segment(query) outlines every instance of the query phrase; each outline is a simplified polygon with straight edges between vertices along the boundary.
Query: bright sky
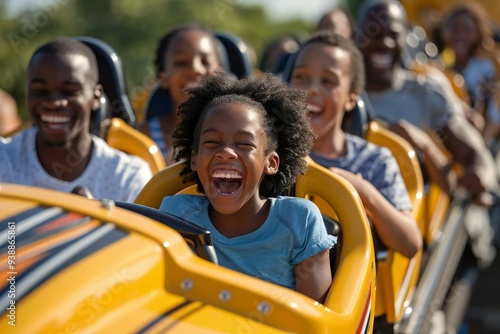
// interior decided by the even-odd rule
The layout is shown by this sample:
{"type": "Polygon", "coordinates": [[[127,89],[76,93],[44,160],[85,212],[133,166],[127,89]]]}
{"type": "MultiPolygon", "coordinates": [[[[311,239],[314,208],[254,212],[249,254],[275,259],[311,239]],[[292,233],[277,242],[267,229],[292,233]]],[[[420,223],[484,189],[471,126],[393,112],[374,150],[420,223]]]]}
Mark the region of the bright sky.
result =
{"type": "MultiPolygon", "coordinates": [[[[268,16],[272,19],[278,21],[294,18],[300,18],[309,22],[313,23],[317,22],[323,13],[339,4],[343,0],[211,0],[214,1],[224,1],[236,5],[250,5],[257,4],[264,7],[268,16]]],[[[5,0],[7,4],[8,13],[15,13],[30,6],[32,6],[36,8],[48,3],[65,3],[71,0],[5,0]]]]}
{"type": "Polygon", "coordinates": [[[237,4],[258,4],[264,7],[270,18],[279,21],[295,18],[300,18],[315,24],[325,12],[337,6],[343,0],[227,0],[232,1],[237,4]]]}

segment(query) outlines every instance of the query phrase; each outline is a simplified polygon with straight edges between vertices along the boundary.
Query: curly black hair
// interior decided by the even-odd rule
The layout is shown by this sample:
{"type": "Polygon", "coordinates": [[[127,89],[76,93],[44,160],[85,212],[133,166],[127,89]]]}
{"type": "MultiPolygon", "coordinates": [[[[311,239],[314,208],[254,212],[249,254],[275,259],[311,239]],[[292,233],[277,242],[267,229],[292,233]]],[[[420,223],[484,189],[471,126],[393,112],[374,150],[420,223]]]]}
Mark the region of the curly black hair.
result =
{"type": "Polygon", "coordinates": [[[197,152],[199,143],[200,128],[207,111],[215,107],[229,103],[240,103],[252,106],[260,116],[260,121],[267,138],[266,154],[274,150],[279,155],[280,161],[278,172],[274,175],[265,175],[260,185],[259,192],[261,196],[272,197],[286,193],[290,186],[294,184],[298,175],[306,172],[306,163],[305,158],[309,153],[314,138],[307,118],[306,95],[304,91],[289,87],[271,75],[267,74],[255,79],[248,79],[236,80],[224,73],[219,73],[205,79],[202,86],[194,88],[188,90],[189,97],[178,109],[181,120],[173,134],[174,156],[177,161],[185,160],[185,168],[180,172],[184,179],[195,180],[198,184],[198,190],[203,192],[203,188],[196,172],[191,171],[191,151],[197,152]]]}
{"type": "Polygon", "coordinates": [[[365,84],[365,73],[363,57],[361,53],[353,41],[338,34],[332,31],[320,30],[309,37],[301,46],[298,52],[298,55],[307,46],[313,43],[321,43],[340,48],[349,53],[351,61],[350,71],[351,83],[350,91],[358,94],[364,90],[365,84]]]}

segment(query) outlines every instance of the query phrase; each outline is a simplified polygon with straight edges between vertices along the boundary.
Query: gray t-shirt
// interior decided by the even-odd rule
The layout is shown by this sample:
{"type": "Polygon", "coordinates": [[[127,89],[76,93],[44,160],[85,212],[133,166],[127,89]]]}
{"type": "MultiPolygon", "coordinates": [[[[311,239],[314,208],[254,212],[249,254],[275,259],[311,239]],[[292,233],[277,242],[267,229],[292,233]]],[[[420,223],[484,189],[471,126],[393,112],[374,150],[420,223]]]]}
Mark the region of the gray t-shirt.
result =
{"type": "Polygon", "coordinates": [[[346,134],[346,146],[347,152],[345,156],[335,159],[319,155],[312,151],[310,157],[317,163],[327,168],[333,167],[347,170],[355,174],[361,174],[363,178],[372,184],[393,206],[402,211],[412,209],[412,204],[402,177],[396,160],[389,149],[369,143],[362,138],[348,134],[346,134]]]}
{"type": "Polygon", "coordinates": [[[295,288],[294,267],[295,265],[325,249],[335,246],[336,238],[327,234],[320,211],[313,203],[303,198],[285,197],[269,198],[270,204],[270,212],[264,224],[255,231],[247,234],[231,238],[226,237],[217,231],[210,220],[208,210],[210,203],[207,197],[194,195],[177,195],[164,197],[160,210],[184,219],[206,229],[211,232],[219,264],[223,266],[270,282],[293,289],[295,288]]]}
{"type": "Polygon", "coordinates": [[[432,72],[427,75],[419,75],[403,69],[396,70],[394,82],[392,89],[380,92],[367,92],[368,97],[377,118],[384,120],[390,124],[394,124],[403,119],[425,131],[430,132],[441,128],[448,124],[451,118],[459,112],[460,108],[459,99],[455,96],[447,79],[441,80],[432,72]]]}
{"type": "MultiPolygon", "coordinates": [[[[48,174],[43,167],[38,159],[35,146],[36,128],[30,128],[7,140],[0,142],[0,165],[2,169],[0,173],[0,182],[20,184],[45,188],[66,192],[70,192],[77,186],[86,186],[96,199],[109,199],[119,201],[133,202],[139,193],[152,176],[149,166],[144,160],[136,156],[128,155],[111,147],[99,137],[92,136],[93,144],[92,155],[86,169],[79,177],[72,181],[64,181],[48,174]]],[[[68,162],[79,163],[77,154],[68,156],[68,162]]],[[[63,174],[66,167],[61,166],[60,170],[63,174]]]]}

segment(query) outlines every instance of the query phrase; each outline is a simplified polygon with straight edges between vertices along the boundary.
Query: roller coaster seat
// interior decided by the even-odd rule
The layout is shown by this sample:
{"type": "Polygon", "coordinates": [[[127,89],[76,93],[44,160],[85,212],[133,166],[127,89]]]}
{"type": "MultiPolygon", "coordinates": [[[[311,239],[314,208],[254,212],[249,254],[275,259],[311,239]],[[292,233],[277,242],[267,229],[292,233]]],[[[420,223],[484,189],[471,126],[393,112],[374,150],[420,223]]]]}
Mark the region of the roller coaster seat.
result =
{"type": "MultiPolygon", "coordinates": [[[[370,326],[373,322],[373,308],[375,304],[375,264],[372,238],[368,221],[359,197],[353,187],[343,179],[308,159],[308,165],[306,174],[299,177],[295,185],[295,196],[307,198],[312,194],[317,197],[323,198],[327,204],[336,209],[337,217],[342,233],[342,247],[340,248],[338,266],[333,277],[333,281],[325,305],[335,313],[339,312],[349,316],[346,324],[354,322],[365,316],[370,326]]],[[[180,162],[169,166],[155,175],[143,189],[136,199],[136,203],[158,209],[164,196],[180,193],[196,194],[196,185],[192,182],[185,183],[179,174],[184,164],[180,162]]]]}
{"type": "Polygon", "coordinates": [[[215,35],[223,46],[227,54],[228,70],[235,75],[238,79],[247,78],[253,78],[253,66],[252,59],[249,47],[241,38],[227,31],[215,31],[215,35]]]}
{"type": "Polygon", "coordinates": [[[88,46],[89,46],[96,56],[99,73],[99,82],[103,87],[103,94],[99,108],[91,114],[90,132],[104,139],[112,147],[128,154],[139,156],[149,163],[152,173],[155,173],[166,166],[162,155],[154,141],[134,128],[135,122],[135,117],[128,98],[124,77],[121,60],[115,50],[111,48],[108,44],[96,38],[83,36],[75,38],[88,46]]]}
{"type": "MultiPolygon", "coordinates": [[[[372,113],[365,116],[358,114],[367,113],[369,109],[357,108],[352,111],[355,122],[372,119],[366,126],[356,125],[354,134],[363,136],[368,142],[388,148],[396,159],[413,207],[412,216],[419,225],[419,228],[424,239],[428,226],[426,215],[430,212],[425,199],[424,185],[421,168],[416,153],[408,142],[398,135],[387,129],[377,122],[372,113]],[[358,129],[362,129],[361,134],[358,129]]],[[[391,250],[380,249],[377,253],[377,282],[380,287],[377,291],[375,317],[385,314],[387,323],[398,323],[404,315],[404,304],[411,300],[413,292],[416,288],[422,260],[422,251],[419,251],[411,260],[391,250]]],[[[369,102],[366,97],[362,95],[362,100],[369,102]]],[[[351,133],[351,129],[346,130],[351,133]]]]}
{"type": "MultiPolygon", "coordinates": [[[[378,289],[375,316],[384,314],[388,323],[396,323],[400,321],[404,314],[405,303],[410,302],[417,285],[422,257],[422,249],[413,258],[409,259],[396,252],[388,250],[377,253],[377,283],[382,289],[378,289]]],[[[397,161],[412,203],[412,216],[419,225],[420,232],[424,233],[424,186],[420,166],[415,152],[409,143],[394,133],[382,127],[377,122],[371,121],[366,136],[367,141],[390,149],[397,161]]]]}
{"type": "Polygon", "coordinates": [[[115,118],[111,119],[107,132],[106,141],[110,146],[123,152],[141,157],[148,162],[152,173],[154,174],[166,167],[165,161],[161,152],[152,139],[135,129],[120,118],[115,118]]]}
{"type": "MultiPolygon", "coordinates": [[[[451,198],[445,193],[433,182],[424,185],[420,164],[414,150],[404,139],[383,127],[377,121],[371,121],[365,137],[369,142],[389,148],[398,162],[404,181],[413,204],[412,215],[419,225],[426,249],[438,240],[447,217],[451,198]]],[[[377,279],[383,296],[377,295],[377,301],[376,317],[385,312],[387,323],[398,323],[404,315],[404,304],[410,301],[417,286],[420,267],[422,260],[422,250],[410,260],[394,252],[388,251],[386,260],[382,261],[378,258],[378,275],[377,279]]]]}
{"type": "MultiPolygon", "coordinates": [[[[186,233],[205,239],[206,232],[183,226],[175,231],[171,228],[172,216],[165,220],[154,209],[137,206],[124,208],[121,203],[93,200],[72,194],[28,186],[4,184],[0,187],[0,224],[3,232],[16,222],[19,228],[24,227],[18,247],[21,255],[16,262],[16,281],[21,289],[16,289],[16,310],[26,316],[17,319],[16,326],[23,333],[44,333],[66,331],[69,325],[85,332],[155,332],[167,330],[177,333],[196,332],[224,333],[250,330],[261,333],[372,333],[374,262],[370,235],[366,220],[356,218],[361,209],[360,202],[344,200],[354,196],[351,188],[340,180],[338,197],[348,206],[340,214],[350,240],[341,268],[337,271],[326,307],[297,292],[213,264],[193,254],[189,247],[191,240],[195,246],[199,240],[186,239],[186,233]],[[151,215],[137,208],[150,210],[151,215]],[[100,307],[97,313],[92,305],[100,307]]],[[[2,302],[8,305],[9,281],[5,281],[2,302]]],[[[5,321],[0,324],[0,333],[8,332],[11,326],[5,321]]],[[[317,179],[322,184],[330,178],[325,172],[326,179],[317,179]]],[[[7,247],[3,247],[2,256],[7,257],[7,247]]],[[[6,305],[1,316],[8,316],[6,305]]]]}
{"type": "MultiPolygon", "coordinates": [[[[404,305],[411,300],[412,294],[417,285],[422,255],[422,251],[418,252],[413,258],[409,259],[394,251],[388,250],[384,247],[377,247],[377,290],[375,317],[385,316],[387,323],[397,323],[404,314],[404,305]]],[[[413,206],[412,215],[419,225],[421,233],[425,232],[424,221],[425,209],[424,211],[423,184],[422,175],[416,154],[408,143],[398,135],[382,127],[376,121],[370,121],[364,137],[371,143],[389,148],[396,159],[399,166],[413,206]]],[[[313,195],[310,199],[318,205],[323,213],[329,217],[336,217],[337,213],[322,200],[313,195]]]]}
{"type": "MultiPolygon", "coordinates": [[[[424,233],[423,219],[424,215],[423,198],[423,184],[422,175],[417,156],[411,146],[401,137],[382,127],[377,123],[373,121],[375,119],[372,107],[364,92],[358,98],[358,102],[353,110],[345,114],[342,126],[344,131],[364,138],[374,144],[387,147],[396,158],[413,205],[412,214],[419,225],[420,231],[424,233]]],[[[376,317],[385,316],[387,323],[394,323],[403,317],[405,303],[409,301],[417,284],[422,255],[422,251],[418,252],[412,259],[408,259],[398,253],[385,249],[377,249],[377,292],[375,312],[376,317]]],[[[310,199],[317,204],[323,214],[334,219],[337,217],[337,212],[325,202],[323,198],[319,198],[313,194],[310,199]]],[[[282,79],[290,83],[291,76],[296,55],[292,55],[288,62],[282,79]]]]}
{"type": "Polygon", "coordinates": [[[128,95],[122,63],[121,59],[116,51],[109,45],[103,41],[93,37],[85,36],[79,36],[75,38],[89,47],[95,54],[98,66],[99,74],[99,82],[103,87],[104,92],[109,102],[112,117],[117,117],[122,119],[130,125],[135,126],[136,120],[128,95]]]}

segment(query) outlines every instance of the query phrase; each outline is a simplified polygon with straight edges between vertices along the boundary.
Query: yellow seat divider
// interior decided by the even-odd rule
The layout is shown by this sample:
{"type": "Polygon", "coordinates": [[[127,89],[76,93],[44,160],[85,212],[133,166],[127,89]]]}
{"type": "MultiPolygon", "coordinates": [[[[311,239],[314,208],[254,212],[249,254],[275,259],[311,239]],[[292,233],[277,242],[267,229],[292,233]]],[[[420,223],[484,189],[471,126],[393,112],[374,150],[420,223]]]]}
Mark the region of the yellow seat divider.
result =
{"type": "MultiPolygon", "coordinates": [[[[385,314],[388,323],[398,323],[404,314],[404,306],[410,303],[417,284],[422,258],[422,249],[413,258],[409,259],[396,252],[388,250],[383,259],[378,258],[377,269],[377,299],[375,316],[385,314]]],[[[408,142],[398,135],[380,126],[377,122],[373,121],[369,125],[366,138],[371,143],[388,148],[396,158],[413,206],[412,215],[419,225],[422,236],[425,232],[424,210],[424,188],[422,174],[416,153],[408,142]]]]}
{"type": "Polygon", "coordinates": [[[110,146],[123,152],[141,157],[148,163],[153,174],[154,174],[166,167],[166,164],[163,155],[152,139],[134,128],[121,119],[116,117],[112,119],[107,132],[106,141],[110,146]]]}

